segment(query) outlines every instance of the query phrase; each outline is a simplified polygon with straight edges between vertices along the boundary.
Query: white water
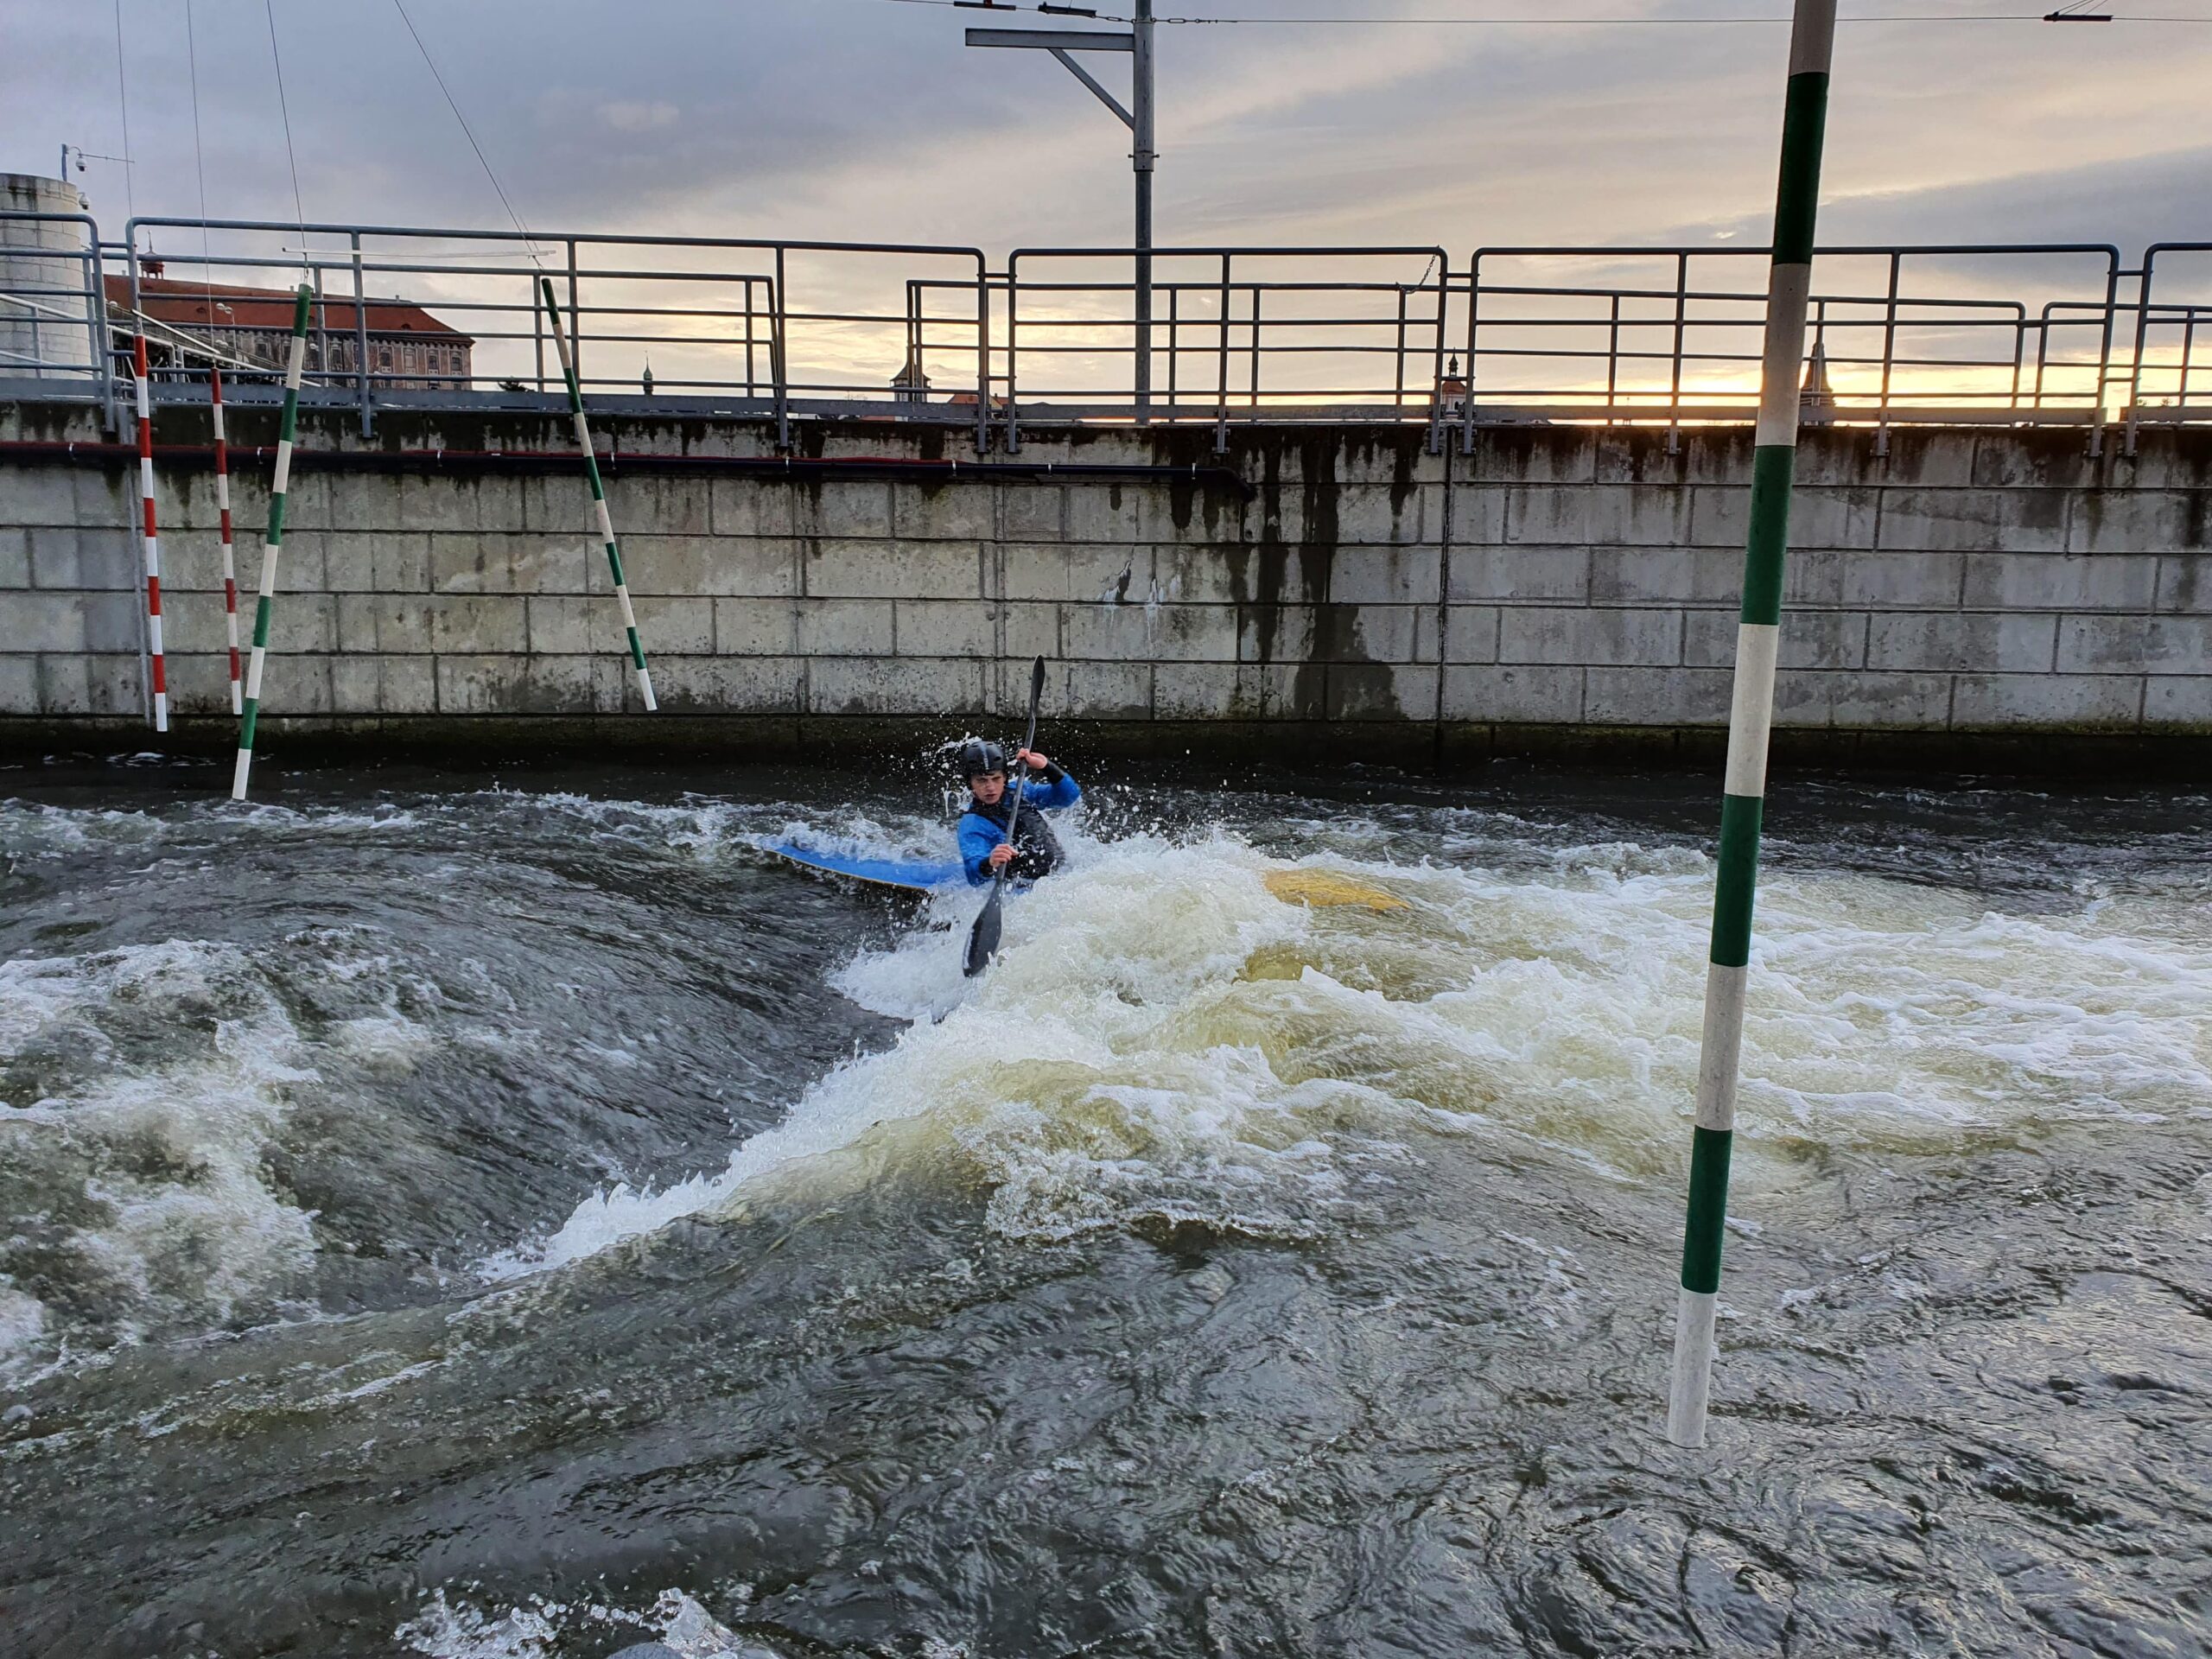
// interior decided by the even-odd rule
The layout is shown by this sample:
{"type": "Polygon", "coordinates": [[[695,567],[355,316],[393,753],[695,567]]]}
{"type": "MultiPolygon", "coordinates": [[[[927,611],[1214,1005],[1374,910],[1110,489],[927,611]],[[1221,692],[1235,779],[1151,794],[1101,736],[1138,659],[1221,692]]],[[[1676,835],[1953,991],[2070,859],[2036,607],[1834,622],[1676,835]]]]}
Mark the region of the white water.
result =
{"type": "MultiPolygon", "coordinates": [[[[1702,854],[1624,843],[1572,847],[1503,868],[1403,866],[1340,855],[1307,860],[1407,899],[1406,910],[1306,909],[1277,900],[1262,882],[1274,861],[1227,835],[1183,844],[1145,835],[1104,845],[1071,835],[1071,868],[1008,906],[1004,955],[982,981],[963,982],[958,966],[974,894],[943,896],[888,949],[861,951],[833,978],[836,991],[912,1024],[889,1051],[852,1058],[807,1090],[782,1123],[734,1147],[722,1165],[657,1192],[616,1185],[584,1201],[550,1237],[486,1264],[494,1278],[573,1263],[685,1216],[735,1214],[760,1184],[863,1179],[882,1162],[938,1164],[989,1193],[989,1223],[1009,1236],[1052,1237],[1148,1216],[1280,1237],[1325,1230],[1371,1184],[1399,1178],[1435,1135],[1484,1136],[1503,1157],[1570,1157],[1620,1179],[1675,1179],[1696,1065],[1713,874],[1702,854]]],[[[1777,874],[1763,887],[1742,1091],[1740,1208],[1757,1208],[1763,1144],[1797,1138],[1904,1148],[2078,1116],[2154,1119],[2196,1110],[2212,1090],[2212,947],[2176,906],[2112,904],[2090,894],[2056,914],[2000,914],[1974,896],[1868,875],[1777,874]]]]}
{"type": "Polygon", "coordinates": [[[649,1610],[640,1614],[599,1603],[569,1604],[538,1599],[495,1613],[483,1611],[465,1599],[453,1600],[442,1588],[433,1594],[420,1614],[398,1626],[393,1639],[405,1644],[403,1651],[432,1659],[546,1659],[563,1634],[588,1630],[620,1646],[649,1640],[662,1643],[684,1659],[749,1659],[763,1650],[740,1639],[682,1591],[664,1591],[649,1610]]]}
{"type": "MultiPolygon", "coordinates": [[[[357,951],[336,936],[300,935],[286,943],[313,957],[335,998],[362,1002],[371,1010],[307,1040],[271,988],[268,974],[236,944],[179,938],[79,957],[27,957],[0,964],[0,1070],[59,1073],[60,1088],[22,1107],[0,1105],[0,1166],[29,1194],[44,1188],[43,1244],[68,1264],[47,1269],[71,1284],[73,1301],[99,1310],[98,1348],[178,1327],[204,1328],[272,1312],[309,1268],[316,1250],[313,1215],[278,1191],[264,1162],[303,1089],[319,1084],[318,1056],[340,1053],[371,1068],[405,1067],[425,1046],[426,1033],[392,1005],[394,971],[386,957],[357,951]]],[[[16,1380],[36,1360],[69,1357],[65,1323],[7,1272],[0,1270],[0,1376],[16,1380]]],[[[21,1236],[0,1242],[0,1263],[31,1243],[21,1236]]]]}

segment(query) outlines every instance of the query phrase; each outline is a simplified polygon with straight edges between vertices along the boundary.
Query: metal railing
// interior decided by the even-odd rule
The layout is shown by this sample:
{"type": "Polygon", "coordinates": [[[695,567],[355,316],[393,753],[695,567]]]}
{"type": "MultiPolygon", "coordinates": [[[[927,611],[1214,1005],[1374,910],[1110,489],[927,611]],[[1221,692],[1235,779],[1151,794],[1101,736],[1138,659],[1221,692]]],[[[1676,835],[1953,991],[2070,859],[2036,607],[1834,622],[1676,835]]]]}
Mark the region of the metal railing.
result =
{"type": "MultiPolygon", "coordinates": [[[[995,270],[981,249],[956,246],[138,218],[111,245],[87,215],[8,215],[47,244],[64,224],[79,245],[23,247],[24,227],[0,225],[0,397],[89,397],[115,412],[120,345],[142,330],[156,350],[157,396],[192,398],[215,360],[241,402],[276,395],[282,331],[251,325],[252,302],[220,289],[315,290],[305,403],[353,408],[365,431],[385,410],[558,407],[562,390],[534,284],[552,279],[588,399],[619,409],[765,416],[787,449],[794,422],[835,416],[969,426],[978,448],[1019,449],[1025,422],[1210,426],[1217,449],[1234,427],[1290,420],[1420,423],[1433,447],[1486,423],[1532,420],[1664,426],[1748,422],[1756,406],[1767,257],[1758,247],[1482,247],[1457,265],[1443,247],[1198,247],[1154,251],[1148,376],[1137,372],[1137,264],[1127,248],[1020,248],[995,270]]],[[[1821,249],[1815,273],[1807,420],[1872,427],[1878,446],[1897,423],[1975,422],[2083,427],[2094,448],[2107,423],[2212,420],[2212,243],[2155,244],[2132,269],[2108,244],[1955,245],[1821,249]]]]}
{"type": "MultiPolygon", "coordinates": [[[[1815,262],[1807,418],[1886,427],[1903,421],[2094,422],[2110,388],[2120,255],[2108,245],[2042,245],[1821,248],[1815,262]],[[2094,296],[2044,297],[2040,309],[1997,284],[1999,266],[2031,262],[2044,267],[2034,284],[2094,296]]],[[[1768,254],[1764,248],[1479,248],[1470,259],[1465,349],[1481,391],[1459,413],[1470,435],[1482,404],[1518,405],[1530,416],[1683,423],[1748,419],[1756,410],[1768,254]],[[1563,283],[1558,276],[1593,268],[1600,279],[1563,283]]]]}
{"type": "Polygon", "coordinates": [[[2128,435],[2131,445],[2138,423],[2212,420],[2212,242],[2157,243],[2146,249],[2141,265],[2126,411],[2128,435]],[[2183,297],[2161,300],[2153,290],[2160,258],[2165,258],[2169,292],[2182,289],[2183,297]]]}
{"type": "Polygon", "coordinates": [[[22,229],[0,247],[0,378],[32,383],[41,395],[91,396],[104,405],[113,425],[113,357],[101,291],[100,245],[96,221],[85,213],[14,213],[0,215],[22,229]],[[49,226],[70,238],[59,243],[48,232],[49,226]]]}
{"type": "MultiPolygon", "coordinates": [[[[1201,247],[1154,251],[1152,365],[1146,414],[1152,422],[1211,421],[1219,448],[1230,424],[1284,417],[1426,418],[1445,370],[1449,264],[1441,247],[1201,247]]],[[[1134,420],[1134,370],[1122,368],[1135,323],[1136,286],[1133,276],[1085,275],[1100,264],[1132,264],[1128,251],[1070,248],[1017,249],[1009,255],[1004,280],[1003,424],[1010,448],[1018,448],[1020,415],[1040,420],[1134,420]]]]}
{"type": "MultiPolygon", "coordinates": [[[[558,394],[561,385],[536,286],[541,274],[553,279],[584,394],[701,401],[719,413],[772,416],[786,444],[792,416],[819,403],[891,402],[895,395],[882,365],[917,352],[942,364],[965,358],[971,383],[988,372],[990,308],[985,259],[977,249],[929,245],[472,231],[219,220],[204,227],[222,243],[164,261],[191,274],[171,282],[182,288],[257,274],[260,286],[307,282],[316,293],[307,385],[346,395],[371,425],[377,406],[441,406],[462,395],[558,394]],[[916,264],[957,270],[967,314],[931,317],[919,335],[906,287],[916,264]],[[382,337],[395,332],[401,307],[451,331],[436,347],[460,368],[410,366],[382,337]],[[380,308],[393,327],[371,326],[380,308]]],[[[202,230],[200,220],[143,218],[130,222],[124,248],[132,313],[145,309],[147,254],[140,242],[160,230],[202,230]]],[[[954,418],[973,418],[983,440],[987,417],[975,410],[954,418]]]]}

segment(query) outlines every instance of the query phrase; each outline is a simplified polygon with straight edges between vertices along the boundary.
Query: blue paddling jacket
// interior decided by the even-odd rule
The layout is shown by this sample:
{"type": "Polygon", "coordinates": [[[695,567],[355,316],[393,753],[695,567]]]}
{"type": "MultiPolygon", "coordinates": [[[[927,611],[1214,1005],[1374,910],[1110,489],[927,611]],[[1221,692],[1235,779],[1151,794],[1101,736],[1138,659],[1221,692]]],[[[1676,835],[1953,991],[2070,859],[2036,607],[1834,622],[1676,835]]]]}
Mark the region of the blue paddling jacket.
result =
{"type": "MultiPolygon", "coordinates": [[[[1023,806],[1015,838],[1016,855],[1008,870],[1010,880],[1033,880],[1052,870],[1065,855],[1040,810],[1065,809],[1081,800],[1079,786],[1056,764],[1046,767],[1042,782],[1033,781],[1021,785],[1023,806]]],[[[1014,803],[1012,782],[996,804],[985,807],[972,797],[956,829],[961,861],[970,886],[987,886],[994,878],[987,861],[993,849],[1007,840],[1007,830],[1014,803]]]]}

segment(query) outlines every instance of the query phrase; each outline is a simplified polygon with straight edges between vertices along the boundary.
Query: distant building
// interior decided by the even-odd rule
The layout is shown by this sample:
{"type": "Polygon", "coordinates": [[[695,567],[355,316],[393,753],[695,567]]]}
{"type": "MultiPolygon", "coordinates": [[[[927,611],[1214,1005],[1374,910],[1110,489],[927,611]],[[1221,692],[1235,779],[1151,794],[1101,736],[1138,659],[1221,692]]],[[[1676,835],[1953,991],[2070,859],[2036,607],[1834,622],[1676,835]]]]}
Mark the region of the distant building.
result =
{"type": "MultiPolygon", "coordinates": [[[[222,353],[229,368],[242,361],[281,375],[287,360],[296,297],[291,290],[221,285],[166,278],[148,261],[138,289],[150,361],[156,365],[190,365],[195,344],[222,353]]],[[[474,339],[442,323],[421,307],[401,301],[369,298],[363,306],[369,373],[378,389],[465,390],[471,385],[474,339]]],[[[354,301],[333,296],[314,302],[305,366],[309,372],[353,377],[360,367],[354,301]]],[[[141,327],[131,312],[130,280],[111,275],[103,280],[111,328],[119,352],[130,353],[141,327]]]]}

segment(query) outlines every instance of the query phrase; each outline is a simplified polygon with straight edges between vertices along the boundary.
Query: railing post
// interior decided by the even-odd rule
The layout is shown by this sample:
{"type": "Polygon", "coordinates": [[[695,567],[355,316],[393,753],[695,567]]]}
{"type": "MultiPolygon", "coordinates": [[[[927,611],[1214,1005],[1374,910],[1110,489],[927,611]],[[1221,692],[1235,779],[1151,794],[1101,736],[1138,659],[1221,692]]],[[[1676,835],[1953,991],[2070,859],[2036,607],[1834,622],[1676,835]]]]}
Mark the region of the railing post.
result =
{"type": "MultiPolygon", "coordinates": [[[[140,321],[143,307],[140,284],[141,277],[136,245],[137,220],[135,217],[127,222],[124,247],[126,255],[130,315],[129,321],[133,334],[137,334],[143,326],[140,321]]],[[[111,430],[118,429],[112,386],[118,378],[118,365],[112,360],[113,343],[111,338],[108,343],[111,357],[106,367],[111,387],[109,426],[111,430]]]]}
{"type": "Polygon", "coordinates": [[[350,251],[355,321],[357,400],[361,433],[365,437],[372,434],[373,423],[372,384],[371,378],[365,313],[365,279],[359,232],[350,232],[350,251]]]}
{"type": "Polygon", "coordinates": [[[1006,275],[1006,291],[1008,314],[1007,370],[1006,378],[1008,389],[1006,426],[1008,454],[1019,454],[1020,447],[1017,334],[1018,301],[1018,253],[1010,253],[1006,275]]]}
{"type": "Polygon", "coordinates": [[[118,410],[115,391],[116,374],[105,293],[104,251],[97,223],[86,219],[89,242],[85,264],[87,304],[87,345],[92,357],[92,365],[95,385],[100,388],[105,429],[111,432],[118,428],[118,410]]]}
{"type": "Polygon", "coordinates": [[[1180,283],[1172,283],[1166,288],[1168,302],[1168,345],[1166,350],[1166,401],[1169,420],[1174,417],[1178,392],[1178,366],[1180,283]]]}
{"type": "Polygon", "coordinates": [[[777,427],[777,448],[781,452],[790,448],[785,327],[788,298],[785,287],[785,248],[780,242],[775,248],[775,277],[771,296],[772,319],[771,351],[777,427]]]}
{"type": "Polygon", "coordinates": [[[1465,393],[1461,438],[1463,455],[1471,454],[1475,421],[1475,392],[1478,381],[1477,345],[1478,341],[1479,290],[1479,263],[1482,251],[1478,249],[1471,253],[1468,272],[1468,320],[1465,362],[1465,393]]]}
{"type": "Polygon", "coordinates": [[[2022,383],[2025,370],[2025,342],[2029,326],[2025,304],[2015,302],[2015,345],[2012,383],[2008,397],[2008,411],[2017,412],[2020,401],[2022,383]]]}
{"type": "Polygon", "coordinates": [[[1153,284],[1153,175],[1155,166],[1154,22],[1151,0],[1135,0],[1131,29],[1133,51],[1132,93],[1133,165],[1135,186],[1134,298],[1135,314],[1135,420],[1139,426],[1150,423],[1153,284]]]}
{"type": "Polygon", "coordinates": [[[308,272],[315,297],[314,308],[315,328],[314,352],[318,384],[327,389],[334,383],[330,372],[327,283],[327,267],[318,260],[309,264],[308,272]]]}
{"type": "Polygon", "coordinates": [[[1667,452],[1671,457],[1679,451],[1679,412],[1686,331],[1688,254],[1678,252],[1676,300],[1670,371],[1669,420],[1667,452]]]}
{"type": "Polygon", "coordinates": [[[1250,358],[1249,404],[1256,412],[1261,377],[1262,327],[1262,288],[1256,280],[1251,286],[1250,358]]]}
{"type": "Polygon", "coordinates": [[[1438,284],[1433,323],[1431,372],[1432,408],[1427,448],[1429,454],[1441,454],[1443,411],[1441,395],[1445,353],[1444,340],[1447,324],[1448,300],[1451,276],[1447,252],[1439,249],[1437,256],[1438,284]]]}
{"type": "Polygon", "coordinates": [[[307,270],[315,296],[313,355],[315,367],[321,385],[327,387],[330,385],[327,315],[326,298],[326,268],[319,262],[309,262],[307,270]]]}
{"type": "Polygon", "coordinates": [[[1791,39],[1741,613],[1736,656],[1713,923],[1667,1431],[1675,1445],[1693,1448],[1705,1443],[1739,1064],[1799,411],[1801,375],[1837,0],[1796,0],[1791,39]]]}
{"type": "MultiPolygon", "coordinates": [[[[2136,454],[2137,411],[2141,401],[2141,385],[2153,289],[2153,271],[2158,244],[2145,248],[2139,280],[2137,323],[2130,370],[2125,454],[2132,460],[2136,454]]],[[[2093,429],[2092,457],[2098,454],[2102,428],[2105,387],[2108,377],[2113,320],[2116,303],[2119,274],[2116,257],[2110,266],[2099,380],[2097,422],[2093,429]]]]}
{"type": "MultiPolygon", "coordinates": [[[[980,250],[976,254],[976,266],[978,397],[976,447],[979,457],[989,452],[990,397],[989,306],[987,264],[980,250]]],[[[918,366],[920,361],[918,337],[915,359],[918,366]]]]}
{"type": "Polygon", "coordinates": [[[1407,289],[1402,283],[1397,288],[1395,349],[1394,355],[1395,382],[1394,386],[1394,409],[1402,410],[1404,404],[1407,305],[1407,289]]]}
{"type": "Polygon", "coordinates": [[[2035,326],[2037,343],[2037,348],[2031,391],[2030,394],[2030,408],[2038,412],[2042,410],[2046,363],[2049,354],[2053,302],[2046,302],[2035,326]]]}
{"type": "Polygon", "coordinates": [[[1873,452],[1877,457],[1885,457],[1889,452],[1889,419],[1894,360],[1897,302],[1900,290],[1902,252],[1892,250],[1889,260],[1889,279],[1885,300],[1884,346],[1877,430],[1873,452]]]}
{"type": "Polygon", "coordinates": [[[572,237],[566,239],[569,359],[563,366],[569,378],[572,377],[580,391],[583,384],[582,352],[584,338],[580,321],[580,298],[576,240],[572,237]]]}
{"type": "Polygon", "coordinates": [[[1607,423],[1609,426],[1614,423],[1614,412],[1617,398],[1621,303],[1621,296],[1616,292],[1611,298],[1607,368],[1607,423]]]}
{"type": "Polygon", "coordinates": [[[1231,256],[1224,251],[1221,257],[1218,317],[1217,402],[1214,454],[1226,453],[1229,400],[1227,380],[1230,365],[1230,336],[1232,302],[1230,281],[1231,256]]]}
{"type": "Polygon", "coordinates": [[[753,294],[756,278],[748,272],[743,278],[745,316],[744,347],[746,369],[746,395],[748,399],[755,395],[756,385],[754,347],[754,326],[755,312],[753,294]]]}

